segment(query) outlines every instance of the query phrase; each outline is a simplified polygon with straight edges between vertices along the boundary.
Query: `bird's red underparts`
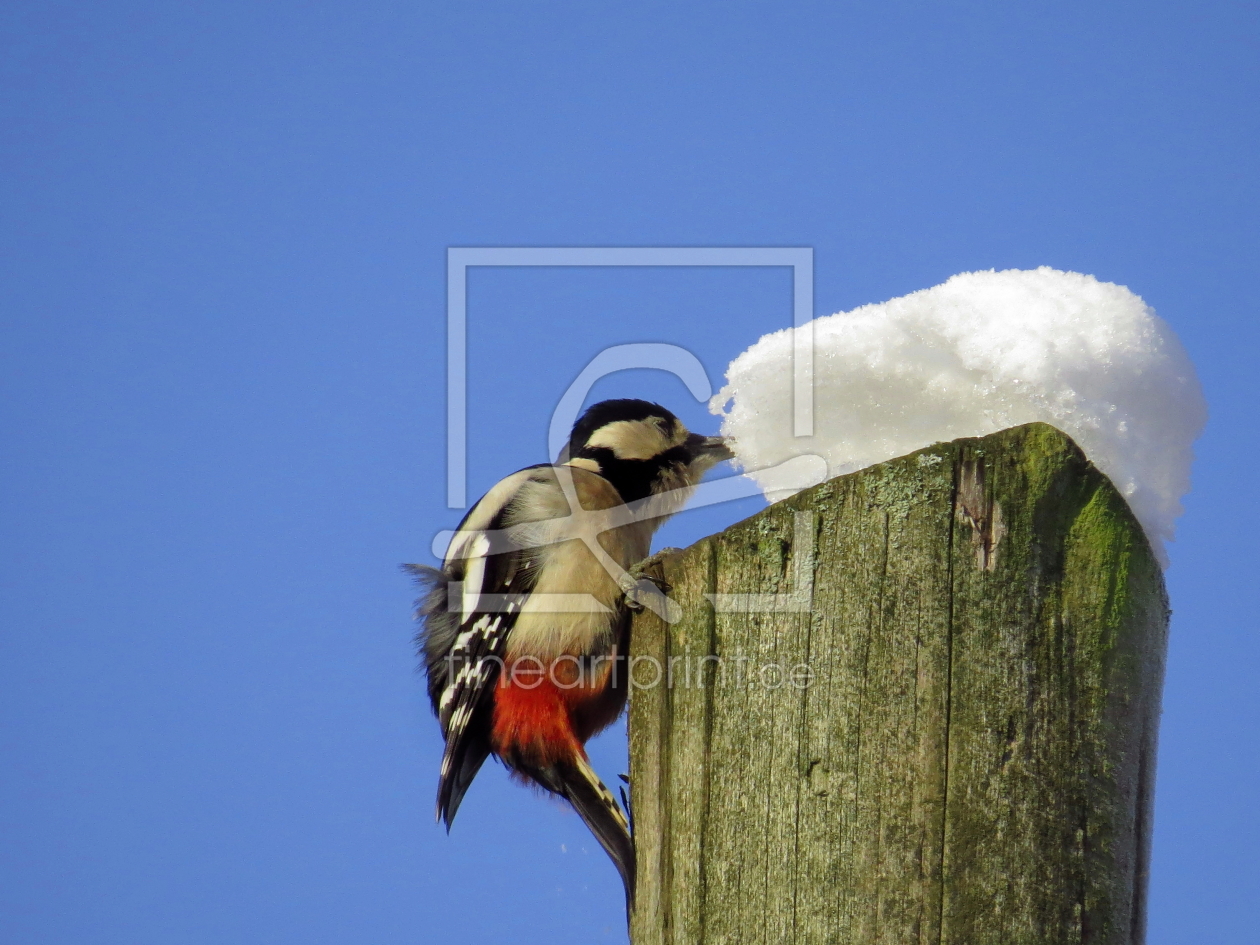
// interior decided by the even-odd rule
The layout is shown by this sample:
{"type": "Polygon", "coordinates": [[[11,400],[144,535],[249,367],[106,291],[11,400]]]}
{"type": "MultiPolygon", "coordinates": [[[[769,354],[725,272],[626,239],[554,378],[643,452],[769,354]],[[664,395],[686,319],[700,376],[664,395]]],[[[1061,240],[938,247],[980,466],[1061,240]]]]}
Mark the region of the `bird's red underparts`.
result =
{"type": "Polygon", "coordinates": [[[583,745],[590,737],[610,724],[620,713],[624,701],[611,683],[615,678],[615,662],[606,661],[592,669],[585,668],[578,657],[565,654],[548,664],[527,655],[506,665],[495,690],[492,743],[497,754],[541,767],[560,761],[585,756],[583,745]]]}

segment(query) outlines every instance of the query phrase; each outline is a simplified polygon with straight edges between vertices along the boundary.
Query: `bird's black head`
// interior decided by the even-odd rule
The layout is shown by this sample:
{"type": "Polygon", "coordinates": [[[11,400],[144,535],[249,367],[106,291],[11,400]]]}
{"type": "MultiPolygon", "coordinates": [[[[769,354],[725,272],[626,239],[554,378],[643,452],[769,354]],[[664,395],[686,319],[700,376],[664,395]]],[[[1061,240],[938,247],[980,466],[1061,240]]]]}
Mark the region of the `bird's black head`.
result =
{"type": "Polygon", "coordinates": [[[611,482],[627,502],[672,490],[694,486],[710,467],[733,455],[723,439],[692,434],[672,412],[657,404],[641,400],[621,399],[600,402],[590,407],[574,426],[563,461],[596,472],[611,482]]]}

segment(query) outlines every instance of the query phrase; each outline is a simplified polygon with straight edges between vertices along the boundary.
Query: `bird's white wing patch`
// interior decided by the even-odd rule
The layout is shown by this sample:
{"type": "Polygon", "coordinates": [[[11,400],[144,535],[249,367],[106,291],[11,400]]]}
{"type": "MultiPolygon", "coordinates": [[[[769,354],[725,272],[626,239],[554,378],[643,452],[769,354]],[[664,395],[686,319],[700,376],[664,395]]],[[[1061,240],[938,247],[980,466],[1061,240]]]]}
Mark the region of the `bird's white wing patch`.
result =
{"type": "Polygon", "coordinates": [[[465,574],[461,589],[461,622],[467,622],[478,610],[478,603],[480,594],[491,589],[484,587],[486,571],[486,556],[490,550],[490,543],[487,537],[483,534],[473,539],[468,551],[465,574]]]}

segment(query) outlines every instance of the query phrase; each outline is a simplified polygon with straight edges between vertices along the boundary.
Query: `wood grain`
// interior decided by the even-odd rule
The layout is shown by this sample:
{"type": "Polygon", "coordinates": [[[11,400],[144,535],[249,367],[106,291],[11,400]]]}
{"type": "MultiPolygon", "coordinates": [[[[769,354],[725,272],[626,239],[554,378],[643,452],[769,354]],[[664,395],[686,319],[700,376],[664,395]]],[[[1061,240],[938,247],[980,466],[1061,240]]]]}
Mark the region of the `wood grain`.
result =
{"type": "Polygon", "coordinates": [[[821,484],[662,561],[660,570],[685,616],[671,627],[647,611],[635,619],[630,724],[632,799],[639,856],[638,901],[631,928],[636,945],[711,943],[1137,943],[1143,940],[1154,757],[1168,613],[1161,572],[1126,502],[1065,435],[1042,423],[942,445],[821,484]],[[813,594],[809,611],[718,612],[705,594],[764,594],[768,605],[813,594]],[[801,588],[794,567],[813,542],[813,587],[801,588]]]}

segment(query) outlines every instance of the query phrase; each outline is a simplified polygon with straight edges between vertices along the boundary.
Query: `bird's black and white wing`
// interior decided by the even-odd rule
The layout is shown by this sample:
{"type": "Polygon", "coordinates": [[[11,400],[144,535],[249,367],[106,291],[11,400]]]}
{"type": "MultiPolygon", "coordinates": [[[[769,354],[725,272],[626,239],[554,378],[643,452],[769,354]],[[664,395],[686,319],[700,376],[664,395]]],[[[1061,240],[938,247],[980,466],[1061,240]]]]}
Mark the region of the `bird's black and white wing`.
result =
{"type": "Polygon", "coordinates": [[[449,828],[466,790],[490,753],[494,690],[500,676],[509,633],[535,577],[528,558],[507,538],[504,529],[506,513],[522,484],[527,481],[534,466],[504,479],[470,510],[456,531],[441,570],[412,566],[411,572],[431,587],[419,610],[423,623],[420,640],[428,677],[429,694],[445,740],[437,797],[437,816],[449,828]]]}

